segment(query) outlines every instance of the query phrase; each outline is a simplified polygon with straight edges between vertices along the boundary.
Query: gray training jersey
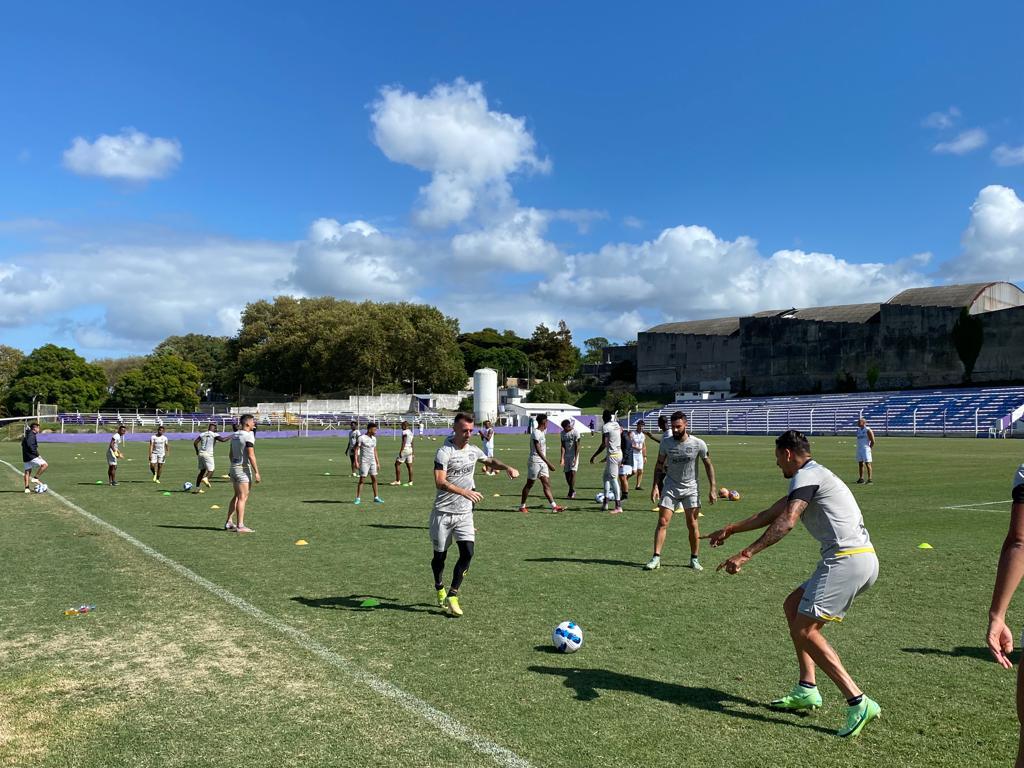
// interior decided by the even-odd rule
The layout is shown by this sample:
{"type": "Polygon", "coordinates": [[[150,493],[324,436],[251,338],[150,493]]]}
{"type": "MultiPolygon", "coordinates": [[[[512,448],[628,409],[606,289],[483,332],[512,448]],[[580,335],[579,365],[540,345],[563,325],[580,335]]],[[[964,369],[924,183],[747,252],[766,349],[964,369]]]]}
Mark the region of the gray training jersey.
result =
{"type": "Polygon", "coordinates": [[[567,432],[563,430],[560,434],[560,441],[565,454],[565,460],[567,468],[575,462],[579,444],[581,437],[580,433],[574,429],[571,429],[567,432]]]}
{"type": "Polygon", "coordinates": [[[685,440],[679,441],[669,433],[669,437],[663,438],[659,448],[659,457],[666,456],[664,468],[666,484],[683,493],[698,493],[697,460],[706,458],[709,454],[707,444],[701,439],[688,434],[685,440]]]}
{"type": "Polygon", "coordinates": [[[213,454],[216,440],[218,433],[208,430],[199,435],[200,442],[199,447],[199,453],[204,454],[213,454]]]}
{"type": "Polygon", "coordinates": [[[249,444],[254,446],[255,440],[255,435],[252,431],[238,430],[232,436],[230,443],[230,462],[231,466],[249,466],[249,457],[246,449],[249,444]]]}
{"type": "MultiPolygon", "coordinates": [[[[448,483],[461,489],[470,490],[474,488],[474,472],[477,461],[487,458],[481,449],[468,443],[461,450],[455,446],[453,437],[448,437],[435,454],[434,470],[445,470],[448,483]]],[[[470,514],[473,510],[473,503],[463,496],[449,491],[438,489],[435,499],[433,510],[435,514],[470,514]]]]}
{"type": "Polygon", "coordinates": [[[863,521],[862,513],[850,489],[829,470],[813,460],[809,460],[792,478],[789,487],[789,499],[805,500],[808,505],[802,516],[803,522],[809,532],[820,544],[822,558],[853,549],[871,548],[871,541],[863,521]]]}
{"type": "Polygon", "coordinates": [[[544,457],[546,457],[546,431],[539,429],[534,429],[531,434],[530,445],[529,459],[531,463],[545,464],[544,457]],[[539,445],[540,453],[538,453],[538,447],[539,445]]]}
{"type": "Polygon", "coordinates": [[[368,434],[363,434],[357,439],[357,443],[359,450],[360,466],[370,466],[376,463],[375,451],[377,443],[377,438],[368,434]]]}

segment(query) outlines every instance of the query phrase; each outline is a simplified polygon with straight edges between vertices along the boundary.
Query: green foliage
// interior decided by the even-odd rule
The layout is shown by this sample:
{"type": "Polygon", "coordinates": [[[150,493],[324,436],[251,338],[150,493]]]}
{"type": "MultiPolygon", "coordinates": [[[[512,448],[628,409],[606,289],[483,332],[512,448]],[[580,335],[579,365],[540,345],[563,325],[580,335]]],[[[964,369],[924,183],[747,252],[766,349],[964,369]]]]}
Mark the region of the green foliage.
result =
{"type": "Polygon", "coordinates": [[[153,350],[153,355],[172,354],[193,364],[199,369],[202,383],[209,385],[215,392],[224,392],[232,389],[231,374],[231,355],[230,340],[226,337],[220,337],[192,333],[184,335],[171,336],[163,340],[153,350]]]}
{"type": "Polygon", "coordinates": [[[874,390],[880,375],[880,369],[877,363],[873,362],[866,371],[866,377],[869,389],[874,390]]]}
{"type": "Polygon", "coordinates": [[[102,358],[91,361],[93,364],[102,368],[106,376],[109,388],[115,388],[125,373],[131,369],[140,367],[146,362],[146,356],[128,356],[120,358],[102,358]]]}
{"type": "Polygon", "coordinates": [[[526,361],[525,354],[529,341],[518,336],[511,330],[500,332],[492,328],[485,328],[479,331],[458,335],[458,343],[463,356],[465,369],[467,376],[480,367],[491,367],[500,372],[507,371],[506,375],[519,376],[526,376],[526,366],[522,364],[522,373],[514,373],[502,363],[520,363],[526,361]],[[525,357],[506,358],[496,356],[506,352],[521,352],[525,357]]]}
{"type": "Polygon", "coordinates": [[[130,370],[123,375],[114,391],[113,400],[117,405],[127,408],[136,408],[191,411],[197,409],[199,402],[198,390],[202,383],[200,371],[194,364],[172,354],[154,354],[146,359],[142,366],[130,370]]]}
{"type": "Polygon", "coordinates": [[[607,392],[602,402],[602,407],[613,411],[620,414],[624,414],[630,411],[636,410],[638,403],[636,396],[630,391],[623,389],[612,389],[607,392]]]}
{"type": "Polygon", "coordinates": [[[964,368],[964,383],[971,383],[973,371],[984,342],[984,327],[980,318],[969,313],[968,308],[964,307],[954,325],[951,332],[952,341],[964,368]]]}
{"type": "Polygon", "coordinates": [[[512,347],[497,347],[483,350],[477,367],[486,367],[494,369],[499,375],[499,381],[503,384],[506,377],[522,377],[527,375],[529,360],[526,354],[519,349],[512,347]]]}
{"type": "Polygon", "coordinates": [[[0,416],[4,410],[3,403],[9,385],[14,376],[21,361],[26,356],[19,349],[5,345],[0,344],[0,416]]]}
{"type": "Polygon", "coordinates": [[[581,361],[586,364],[599,364],[602,360],[602,349],[609,345],[609,340],[604,337],[594,337],[584,340],[586,350],[581,361]]]}
{"type": "Polygon", "coordinates": [[[106,400],[108,395],[106,376],[100,367],[87,362],[72,350],[51,344],[47,344],[35,350],[19,362],[6,394],[5,402],[10,413],[18,415],[31,415],[33,398],[38,402],[57,404],[60,410],[96,411],[106,400]]]}
{"type": "Polygon", "coordinates": [[[459,412],[472,414],[474,411],[474,400],[473,396],[462,397],[457,408],[459,412]]]}
{"type": "Polygon", "coordinates": [[[544,381],[535,385],[524,399],[526,402],[537,403],[561,403],[572,404],[575,399],[564,384],[554,381],[548,382],[544,381]]]}
{"type": "Polygon", "coordinates": [[[559,321],[558,330],[552,331],[542,323],[536,327],[529,344],[528,352],[532,365],[532,375],[539,376],[549,375],[552,379],[565,380],[575,374],[580,364],[580,352],[573,344],[571,331],[564,321],[559,321]]]}

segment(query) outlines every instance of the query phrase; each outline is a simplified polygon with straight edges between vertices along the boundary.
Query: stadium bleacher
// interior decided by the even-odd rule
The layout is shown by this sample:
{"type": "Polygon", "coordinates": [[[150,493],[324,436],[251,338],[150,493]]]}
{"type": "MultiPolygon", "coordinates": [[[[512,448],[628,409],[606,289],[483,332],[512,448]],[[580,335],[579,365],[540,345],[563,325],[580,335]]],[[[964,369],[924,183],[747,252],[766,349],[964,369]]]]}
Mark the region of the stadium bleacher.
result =
{"type": "Polygon", "coordinates": [[[1007,427],[999,422],[1024,404],[1024,386],[859,393],[677,402],[630,417],[630,423],[642,417],[649,426],[660,416],[681,410],[687,414],[692,432],[707,434],[777,434],[787,429],[798,429],[808,434],[853,434],[859,417],[863,415],[870,427],[881,435],[931,435],[986,437],[1000,435],[1007,427]]]}

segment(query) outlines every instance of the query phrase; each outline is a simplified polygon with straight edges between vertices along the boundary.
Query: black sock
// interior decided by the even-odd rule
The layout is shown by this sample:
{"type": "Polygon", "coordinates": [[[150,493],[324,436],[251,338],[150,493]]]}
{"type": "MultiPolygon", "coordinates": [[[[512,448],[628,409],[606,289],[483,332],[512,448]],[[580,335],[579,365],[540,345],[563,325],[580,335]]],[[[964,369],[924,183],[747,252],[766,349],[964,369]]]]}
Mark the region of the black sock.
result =
{"type": "Polygon", "coordinates": [[[698,559],[698,553],[691,552],[691,559],[698,559]]]}
{"type": "Polygon", "coordinates": [[[865,695],[861,694],[860,695],[847,699],[848,706],[855,706],[859,705],[862,701],[865,695]]]}
{"type": "Polygon", "coordinates": [[[800,680],[799,685],[804,688],[811,689],[816,688],[816,683],[800,680]]]}

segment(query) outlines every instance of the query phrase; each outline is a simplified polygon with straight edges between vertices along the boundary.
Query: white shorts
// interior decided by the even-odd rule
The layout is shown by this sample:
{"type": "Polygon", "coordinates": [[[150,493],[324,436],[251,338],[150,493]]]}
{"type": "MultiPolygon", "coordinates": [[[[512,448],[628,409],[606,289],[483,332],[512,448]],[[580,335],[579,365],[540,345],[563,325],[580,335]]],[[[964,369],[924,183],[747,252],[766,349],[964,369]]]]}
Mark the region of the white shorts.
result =
{"type": "Polygon", "coordinates": [[[634,471],[639,471],[644,469],[644,459],[642,455],[634,454],[633,461],[633,465],[634,471]]]}
{"type": "Polygon", "coordinates": [[[401,463],[405,463],[412,464],[414,457],[413,451],[410,448],[405,450],[401,451],[397,458],[396,457],[396,462],[401,463]]]}
{"type": "Polygon", "coordinates": [[[667,487],[662,489],[662,494],[659,503],[659,507],[669,509],[674,511],[680,508],[687,509],[696,509],[701,507],[699,490],[695,491],[677,488],[667,487]]]}
{"type": "Polygon", "coordinates": [[[856,597],[875,583],[879,572],[879,562],[873,551],[841,555],[833,555],[821,561],[813,574],[802,586],[804,593],[797,609],[800,613],[819,620],[837,622],[842,620],[856,597]]]}
{"type": "Polygon", "coordinates": [[[35,468],[44,468],[48,466],[47,462],[40,456],[37,457],[28,462],[25,462],[23,467],[24,471],[30,471],[35,468]]]}
{"type": "Polygon", "coordinates": [[[430,536],[434,551],[439,552],[447,551],[453,541],[475,541],[475,527],[472,513],[455,514],[432,511],[430,517],[429,526],[430,536]]]}
{"type": "Polygon", "coordinates": [[[149,464],[165,464],[165,455],[163,454],[159,455],[151,454],[149,460],[149,464]]]}
{"type": "Polygon", "coordinates": [[[108,450],[107,455],[107,461],[109,466],[117,466],[118,462],[118,457],[108,450]]]}
{"type": "Polygon", "coordinates": [[[251,473],[251,468],[243,465],[232,465],[229,471],[229,475],[232,482],[236,484],[247,483],[251,483],[252,478],[251,473]]]}
{"type": "Polygon", "coordinates": [[[197,457],[198,471],[213,471],[215,468],[214,456],[209,454],[200,453],[197,457]]]}
{"type": "Polygon", "coordinates": [[[536,480],[540,478],[546,478],[550,476],[549,466],[546,463],[537,461],[531,461],[528,465],[527,478],[530,480],[536,480]]]}
{"type": "Polygon", "coordinates": [[[494,446],[493,442],[483,442],[483,452],[485,456],[489,458],[494,456],[494,446]]]}
{"type": "Polygon", "coordinates": [[[866,447],[857,447],[857,461],[860,462],[872,463],[872,448],[864,446],[866,447]]]}
{"type": "Polygon", "coordinates": [[[633,466],[629,464],[621,464],[619,468],[619,476],[623,476],[628,477],[633,474],[633,466]]]}
{"type": "Polygon", "coordinates": [[[364,463],[359,466],[359,473],[360,477],[376,477],[378,473],[378,468],[376,462],[372,462],[368,464],[364,463]]]}

